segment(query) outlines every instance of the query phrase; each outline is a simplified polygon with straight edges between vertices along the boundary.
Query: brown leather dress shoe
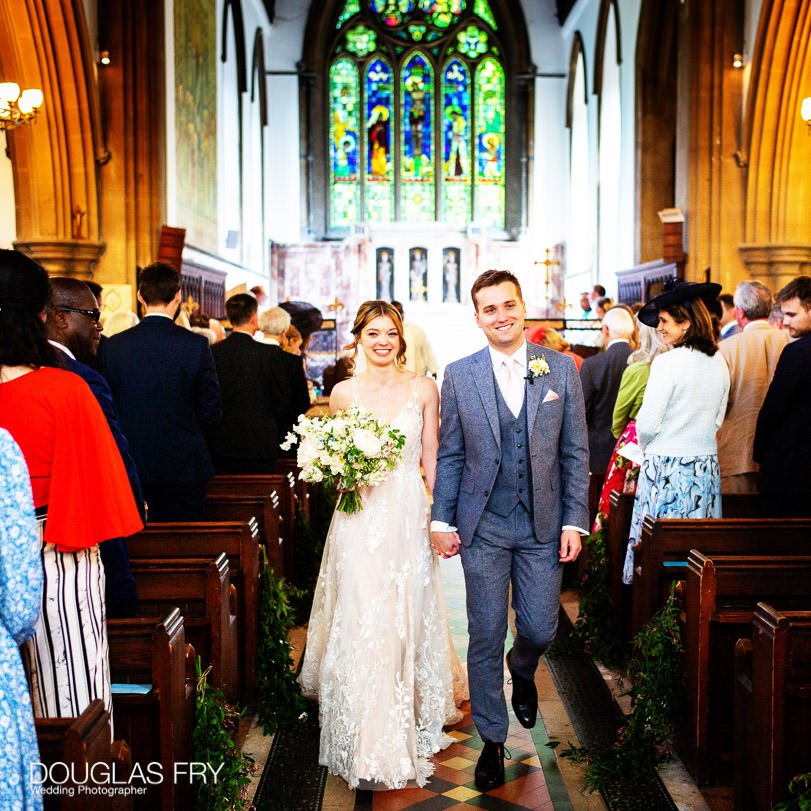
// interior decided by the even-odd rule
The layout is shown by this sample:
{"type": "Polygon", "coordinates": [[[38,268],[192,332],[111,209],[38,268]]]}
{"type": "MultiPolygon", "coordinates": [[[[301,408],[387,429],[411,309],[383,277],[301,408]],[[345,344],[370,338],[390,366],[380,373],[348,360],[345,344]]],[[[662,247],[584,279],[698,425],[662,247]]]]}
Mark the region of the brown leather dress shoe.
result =
{"type": "Polygon", "coordinates": [[[511,702],[516,717],[522,726],[529,729],[535,726],[537,717],[538,697],[534,680],[525,679],[513,673],[510,663],[511,648],[506,657],[506,663],[512,679],[512,693],[511,702]]]}
{"type": "Polygon", "coordinates": [[[504,784],[505,779],[504,770],[504,743],[496,743],[484,740],[484,746],[475,769],[475,785],[480,791],[485,792],[504,784]]]}

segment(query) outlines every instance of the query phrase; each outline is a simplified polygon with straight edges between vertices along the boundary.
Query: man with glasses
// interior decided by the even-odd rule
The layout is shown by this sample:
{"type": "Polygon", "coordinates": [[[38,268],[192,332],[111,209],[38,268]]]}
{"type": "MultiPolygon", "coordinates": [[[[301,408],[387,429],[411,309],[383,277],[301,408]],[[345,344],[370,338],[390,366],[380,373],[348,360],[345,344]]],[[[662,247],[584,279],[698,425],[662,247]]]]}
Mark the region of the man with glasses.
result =
{"type": "MultiPolygon", "coordinates": [[[[83,358],[95,358],[101,329],[99,322],[100,313],[94,295],[84,282],[71,278],[50,278],[52,300],[47,312],[46,329],[50,343],[60,350],[64,368],[80,376],[89,386],[103,411],[124,463],[135,500],[145,521],[143,508],[144,500],[137,470],[129,450],[128,442],[122,431],[118,413],[108,384],[99,373],[78,359],[83,358]]],[[[136,585],[130,569],[125,541],[121,537],[104,541],[99,547],[105,571],[105,600],[108,618],[121,618],[134,616],[136,612],[136,585]]]]}

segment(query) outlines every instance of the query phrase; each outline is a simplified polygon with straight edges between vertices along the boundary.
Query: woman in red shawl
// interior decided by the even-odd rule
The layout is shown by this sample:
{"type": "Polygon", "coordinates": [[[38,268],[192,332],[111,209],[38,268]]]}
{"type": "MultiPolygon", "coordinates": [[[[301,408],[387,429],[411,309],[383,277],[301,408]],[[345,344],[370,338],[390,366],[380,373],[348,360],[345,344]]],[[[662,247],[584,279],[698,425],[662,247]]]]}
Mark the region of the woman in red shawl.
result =
{"type": "MultiPolygon", "coordinates": [[[[44,332],[44,311],[51,297],[47,273],[36,263],[17,251],[0,250],[0,427],[6,428],[21,448],[29,470],[40,533],[45,584],[40,621],[34,636],[25,643],[23,654],[36,717],[78,716],[94,698],[102,698],[107,709],[112,708],[104,594],[104,574],[98,544],[110,538],[129,536],[143,528],[120,455],[101,410],[86,383],[73,373],[50,366],[57,362],[44,332]]],[[[82,311],[84,317],[96,318],[93,311],[82,311]]]]}

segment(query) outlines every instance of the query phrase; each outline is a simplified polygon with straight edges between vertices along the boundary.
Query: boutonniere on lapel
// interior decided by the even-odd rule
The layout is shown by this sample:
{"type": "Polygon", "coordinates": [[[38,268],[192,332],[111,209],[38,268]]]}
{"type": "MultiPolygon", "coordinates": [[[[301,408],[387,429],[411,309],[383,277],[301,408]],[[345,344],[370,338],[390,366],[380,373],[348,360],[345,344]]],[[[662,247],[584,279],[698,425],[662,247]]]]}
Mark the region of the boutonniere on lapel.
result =
{"type": "Polygon", "coordinates": [[[542,356],[533,358],[528,362],[526,380],[528,380],[530,384],[533,384],[535,379],[542,376],[550,373],[550,369],[544,356],[542,356]]]}

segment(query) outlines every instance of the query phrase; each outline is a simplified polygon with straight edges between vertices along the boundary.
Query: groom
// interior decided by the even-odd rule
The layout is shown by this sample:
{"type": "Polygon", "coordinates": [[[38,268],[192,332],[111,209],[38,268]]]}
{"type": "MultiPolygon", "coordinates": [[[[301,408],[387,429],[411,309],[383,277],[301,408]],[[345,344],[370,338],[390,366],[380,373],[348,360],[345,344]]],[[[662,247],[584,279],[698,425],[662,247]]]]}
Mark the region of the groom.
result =
{"type": "Polygon", "coordinates": [[[471,290],[476,322],[485,333],[489,346],[446,367],[442,388],[440,442],[431,526],[432,547],[442,558],[461,553],[466,585],[469,632],[468,664],[472,714],[484,744],[475,772],[476,787],[485,792],[504,783],[503,746],[508,730],[502,659],[508,620],[508,598],[511,583],[517,634],[506,661],[512,680],[512,706],[521,725],[530,729],[536,722],[537,698],[534,677],[539,658],[551,643],[557,630],[562,564],[577,559],[588,522],[587,500],[589,460],[583,393],[574,361],[562,354],[527,343],[524,337],[525,308],[518,279],[507,270],[489,270],[478,277],[471,290]]]}

